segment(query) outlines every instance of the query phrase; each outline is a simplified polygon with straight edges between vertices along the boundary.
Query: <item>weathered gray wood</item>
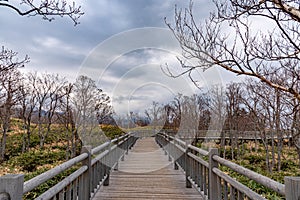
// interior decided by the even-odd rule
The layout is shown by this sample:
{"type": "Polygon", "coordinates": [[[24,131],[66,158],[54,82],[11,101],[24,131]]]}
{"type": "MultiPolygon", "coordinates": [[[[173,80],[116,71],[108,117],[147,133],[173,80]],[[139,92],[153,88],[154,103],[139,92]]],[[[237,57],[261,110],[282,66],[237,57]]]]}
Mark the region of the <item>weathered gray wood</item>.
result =
{"type": "Polygon", "coordinates": [[[78,195],[78,179],[77,179],[73,181],[73,199],[76,199],[78,195]]]}
{"type": "Polygon", "coordinates": [[[194,146],[190,144],[191,145],[188,145],[189,148],[199,153],[200,155],[207,156],[209,155],[209,152],[194,146]]]}
{"type": "Polygon", "coordinates": [[[91,182],[92,184],[92,178],[95,178],[93,177],[92,176],[91,157],[91,150],[92,150],[91,146],[83,146],[82,151],[82,153],[87,153],[88,155],[88,157],[82,161],[82,165],[85,166],[87,166],[87,169],[83,175],[84,183],[85,187],[84,188],[84,195],[85,199],[89,199],[92,191],[92,187],[91,182]]]}
{"type": "Polygon", "coordinates": [[[61,193],[60,191],[58,195],[59,199],[59,200],[63,200],[64,198],[64,190],[61,191],[61,193]]]}
{"type": "MultiPolygon", "coordinates": [[[[54,186],[42,194],[38,197],[37,196],[36,200],[46,200],[50,199],[56,195],[60,191],[61,191],[71,183],[74,181],[81,175],[88,170],[88,168],[87,166],[83,166],[67,177],[62,180],[62,181],[58,183],[54,186]]],[[[77,182],[73,182],[75,183],[75,186],[73,188],[77,190],[77,182]]],[[[81,190],[81,194],[85,193],[82,190],[85,188],[80,188],[81,190]]],[[[81,179],[82,181],[82,178],[81,179]]],[[[75,191],[74,192],[75,194],[75,191]]]]}
{"type": "Polygon", "coordinates": [[[0,193],[0,200],[10,200],[10,195],[7,193],[0,193]]]}
{"type": "Polygon", "coordinates": [[[226,166],[240,174],[241,174],[267,187],[280,194],[285,195],[285,186],[282,184],[272,179],[257,173],[246,168],[236,164],[221,157],[216,155],[212,157],[214,158],[213,159],[223,165],[226,166]]]}
{"type": "Polygon", "coordinates": [[[214,168],[218,168],[218,162],[214,161],[213,158],[214,155],[218,155],[218,149],[214,148],[210,148],[209,153],[209,199],[218,199],[218,194],[216,190],[217,190],[218,186],[217,181],[218,181],[218,177],[217,176],[213,171],[214,168]]]}
{"type": "Polygon", "coordinates": [[[191,188],[192,186],[191,182],[190,182],[189,178],[191,175],[191,169],[192,165],[191,167],[192,163],[191,160],[192,160],[189,156],[190,148],[188,148],[188,144],[186,143],[185,161],[185,168],[186,184],[186,188],[191,188]]]}
{"type": "Polygon", "coordinates": [[[84,153],[58,166],[57,166],[54,168],[29,180],[24,183],[24,187],[23,192],[24,194],[39,186],[40,185],[45,182],[57,175],[61,173],[65,170],[69,168],[82,161],[88,157],[88,153],[84,153]]]}
{"type": "Polygon", "coordinates": [[[265,198],[253,191],[249,188],[244,185],[231,177],[223,172],[219,169],[217,168],[213,168],[215,169],[212,169],[215,174],[223,179],[225,183],[224,182],[226,192],[225,193],[226,197],[228,193],[228,190],[226,186],[228,182],[230,185],[230,194],[232,198],[232,193],[234,193],[235,195],[236,191],[232,189],[234,188],[237,189],[241,192],[247,196],[251,199],[260,200],[266,200],[265,198]]]}
{"type": "Polygon", "coordinates": [[[3,200],[8,198],[8,200],[22,200],[23,193],[24,175],[18,174],[19,175],[7,174],[9,175],[1,176],[0,179],[0,194],[1,200],[3,199],[3,200]]]}
{"type": "Polygon", "coordinates": [[[285,184],[285,186],[286,200],[300,200],[300,177],[286,177],[284,178],[285,184]]]}
{"type": "Polygon", "coordinates": [[[130,151],[124,162],[119,162],[119,170],[111,172],[111,184],[107,187],[102,187],[96,195],[95,194],[94,200],[104,199],[201,199],[198,192],[193,188],[185,188],[185,177],[181,170],[174,170],[172,163],[168,161],[168,156],[164,156],[164,151],[158,147],[153,138],[142,138],[144,139],[139,139],[135,146],[130,151]]]}

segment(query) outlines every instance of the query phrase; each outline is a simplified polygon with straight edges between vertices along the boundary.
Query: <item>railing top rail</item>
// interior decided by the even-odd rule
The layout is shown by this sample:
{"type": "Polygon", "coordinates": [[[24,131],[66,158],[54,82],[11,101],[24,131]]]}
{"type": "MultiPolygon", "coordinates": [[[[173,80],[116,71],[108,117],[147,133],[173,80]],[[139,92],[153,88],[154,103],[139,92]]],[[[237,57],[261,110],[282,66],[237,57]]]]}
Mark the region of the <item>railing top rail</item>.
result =
{"type": "Polygon", "coordinates": [[[128,133],[112,140],[110,140],[96,147],[91,150],[91,154],[94,155],[96,154],[108,146],[112,143],[116,142],[117,141],[122,140],[127,137],[130,136],[131,133],[128,133]]]}
{"type": "Polygon", "coordinates": [[[250,197],[250,199],[261,200],[267,200],[264,197],[258,194],[250,189],[246,186],[236,180],[228,175],[224,173],[224,172],[217,168],[213,168],[213,172],[218,175],[218,176],[222,178],[231,185],[236,188],[240,188],[238,189],[248,197],[250,197]]]}
{"type": "Polygon", "coordinates": [[[106,142],[96,147],[91,150],[91,154],[94,155],[101,151],[111,144],[111,141],[106,141],[106,142]]]}
{"type": "Polygon", "coordinates": [[[190,144],[189,146],[188,144],[188,148],[189,148],[195,151],[204,156],[208,156],[209,154],[209,152],[203,149],[197,147],[190,144]]]}
{"type": "MultiPolygon", "coordinates": [[[[179,139],[179,138],[172,136],[167,136],[170,138],[175,141],[179,144],[183,146],[187,145],[186,144],[185,141],[179,139]]],[[[166,135],[164,132],[163,135],[166,135]]]]}
{"type": "MultiPolygon", "coordinates": [[[[78,156],[71,159],[41,174],[29,180],[24,183],[23,192],[23,194],[29,192],[40,185],[47,181],[66,170],[80,162],[87,158],[89,156],[88,153],[83,153],[78,156]]],[[[102,150],[106,148],[112,143],[122,140],[127,137],[131,135],[128,133],[112,140],[106,142],[92,149],[91,152],[92,155],[96,154],[102,150]]]]}
{"type": "MultiPolygon", "coordinates": [[[[232,162],[223,158],[218,155],[213,155],[212,158],[215,161],[220,164],[230,168],[232,170],[252,180],[253,180],[262,185],[282,195],[285,195],[285,185],[278,182],[270,178],[255,172],[251,170],[232,162]]],[[[178,143],[182,145],[179,145],[186,149],[187,151],[187,148],[192,150],[195,152],[188,153],[189,156],[199,162],[194,155],[198,153],[201,155],[205,156],[209,156],[209,152],[200,148],[197,147],[190,144],[190,145],[186,146],[184,141],[180,140],[180,139],[173,136],[169,136],[165,133],[160,133],[162,136],[168,140],[170,139],[177,142],[178,143]]]]}
{"type": "Polygon", "coordinates": [[[278,193],[282,195],[285,195],[285,185],[278,182],[272,179],[257,173],[253,171],[239,165],[220,157],[221,156],[215,155],[213,157],[214,160],[223,165],[228,167],[236,172],[245,176],[263,185],[268,188],[269,188],[278,193]]]}
{"type": "Polygon", "coordinates": [[[37,198],[34,200],[40,200],[51,199],[56,194],[64,188],[71,182],[73,181],[79,176],[85,172],[88,168],[87,166],[83,166],[70,175],[56,185],[51,188],[42,194],[37,198]]]}
{"type": "Polygon", "coordinates": [[[69,168],[82,161],[88,157],[88,153],[84,153],[59,165],[29,180],[24,183],[23,194],[24,194],[31,191],[32,190],[42,184],[48,180],[61,173],[65,170],[69,168]]]}

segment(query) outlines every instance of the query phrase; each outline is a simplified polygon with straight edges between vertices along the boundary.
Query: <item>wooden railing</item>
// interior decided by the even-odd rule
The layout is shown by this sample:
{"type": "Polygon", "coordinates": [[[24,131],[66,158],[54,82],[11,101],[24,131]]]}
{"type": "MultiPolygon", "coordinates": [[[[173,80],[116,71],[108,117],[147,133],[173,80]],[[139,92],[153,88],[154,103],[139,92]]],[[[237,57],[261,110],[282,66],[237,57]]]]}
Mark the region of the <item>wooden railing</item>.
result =
{"type": "Polygon", "coordinates": [[[265,198],[228,175],[228,174],[219,169],[219,165],[223,165],[236,172],[280,194],[286,198],[286,200],[296,200],[300,199],[300,177],[285,177],[285,184],[282,184],[262,175],[259,174],[218,156],[218,149],[212,148],[206,151],[189,144],[175,137],[162,133],[156,134],[156,141],[166,152],[169,157],[169,160],[174,160],[174,169],[178,169],[179,165],[184,170],[186,178],[186,187],[192,187],[192,186],[198,190],[203,199],[215,200],[228,199],[232,200],[236,199],[240,200],[249,199],[260,200],[264,200],[265,198]]]}
{"type": "MultiPolygon", "coordinates": [[[[204,130],[186,129],[182,129],[184,130],[179,130],[176,135],[178,138],[185,139],[189,139],[210,140],[215,140],[220,139],[223,137],[225,139],[236,139],[251,140],[272,139],[272,138],[277,139],[277,135],[273,129],[273,131],[269,130],[267,130],[262,133],[258,131],[250,131],[222,130],[221,132],[218,130],[204,130]]],[[[290,139],[292,136],[290,131],[286,130],[281,130],[281,138],[284,139],[290,139]]],[[[165,130],[165,132],[167,132],[174,135],[174,131],[172,130],[165,130]]]]}
{"type": "Polygon", "coordinates": [[[24,175],[8,175],[0,177],[0,200],[4,199],[19,200],[23,199],[23,195],[31,191],[49,180],[74,166],[77,166],[77,170],[35,199],[39,200],[55,199],[57,200],[68,199],[66,200],[72,199],[87,200],[93,197],[93,196],[102,185],[109,185],[109,180],[111,169],[117,169],[118,165],[118,161],[124,159],[124,154],[128,153],[128,151],[135,143],[137,138],[132,134],[127,134],[107,142],[93,149],[89,146],[84,146],[80,155],[74,158],[69,160],[54,168],[25,182],[24,181],[24,175]]]}
{"type": "MultiPolygon", "coordinates": [[[[288,200],[295,200],[300,199],[300,177],[285,177],[285,184],[282,184],[218,156],[218,149],[212,148],[208,151],[193,146],[184,141],[172,136],[162,133],[156,134],[156,142],[166,151],[170,161],[174,160],[174,168],[184,170],[186,178],[186,187],[192,187],[196,188],[204,199],[214,200],[227,199],[250,199],[261,200],[265,198],[236,180],[218,167],[222,165],[282,195],[288,200]]],[[[0,200],[6,199],[17,200],[21,200],[25,194],[31,191],[47,181],[71,168],[76,165],[77,170],[36,198],[40,200],[53,199],[59,200],[64,199],[70,199],[87,200],[92,198],[102,185],[109,185],[110,171],[118,168],[118,161],[123,159],[129,148],[133,146],[138,137],[133,134],[127,134],[92,149],[88,146],[83,147],[83,152],[78,156],[26,182],[23,175],[8,175],[0,177],[0,200]]]]}

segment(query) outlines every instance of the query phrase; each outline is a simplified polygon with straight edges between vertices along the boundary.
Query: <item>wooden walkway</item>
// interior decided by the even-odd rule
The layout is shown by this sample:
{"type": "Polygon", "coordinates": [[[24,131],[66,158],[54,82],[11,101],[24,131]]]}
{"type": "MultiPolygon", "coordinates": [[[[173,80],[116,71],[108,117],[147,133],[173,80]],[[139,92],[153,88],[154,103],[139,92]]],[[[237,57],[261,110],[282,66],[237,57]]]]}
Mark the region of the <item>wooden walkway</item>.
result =
{"type": "Polygon", "coordinates": [[[95,196],[93,200],[132,199],[176,199],[174,200],[183,199],[187,200],[190,199],[201,199],[198,192],[193,188],[185,188],[185,177],[181,170],[174,170],[172,163],[168,161],[168,157],[164,153],[162,149],[156,144],[155,139],[150,137],[148,138],[139,139],[133,148],[125,158],[125,161],[120,162],[118,171],[113,171],[110,178],[110,185],[102,187],[95,196]]]}

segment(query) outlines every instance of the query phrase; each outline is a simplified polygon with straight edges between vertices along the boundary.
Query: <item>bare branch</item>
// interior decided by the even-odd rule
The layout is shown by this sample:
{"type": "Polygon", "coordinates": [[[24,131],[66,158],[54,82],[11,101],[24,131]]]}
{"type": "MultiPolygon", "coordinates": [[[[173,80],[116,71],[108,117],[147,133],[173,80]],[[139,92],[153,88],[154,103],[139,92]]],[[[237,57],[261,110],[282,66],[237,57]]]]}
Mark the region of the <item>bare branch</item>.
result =
{"type": "Polygon", "coordinates": [[[43,19],[50,21],[54,20],[54,16],[61,16],[59,17],[68,16],[73,21],[75,25],[79,24],[79,18],[84,14],[81,10],[81,6],[77,6],[74,2],[70,4],[68,4],[66,0],[42,0],[41,2],[37,3],[36,1],[32,0],[21,0],[21,5],[24,5],[28,7],[28,9],[24,11],[14,5],[12,5],[8,0],[4,2],[0,2],[0,6],[6,7],[15,11],[20,15],[23,16],[36,16],[38,15],[43,17],[43,19]]]}

